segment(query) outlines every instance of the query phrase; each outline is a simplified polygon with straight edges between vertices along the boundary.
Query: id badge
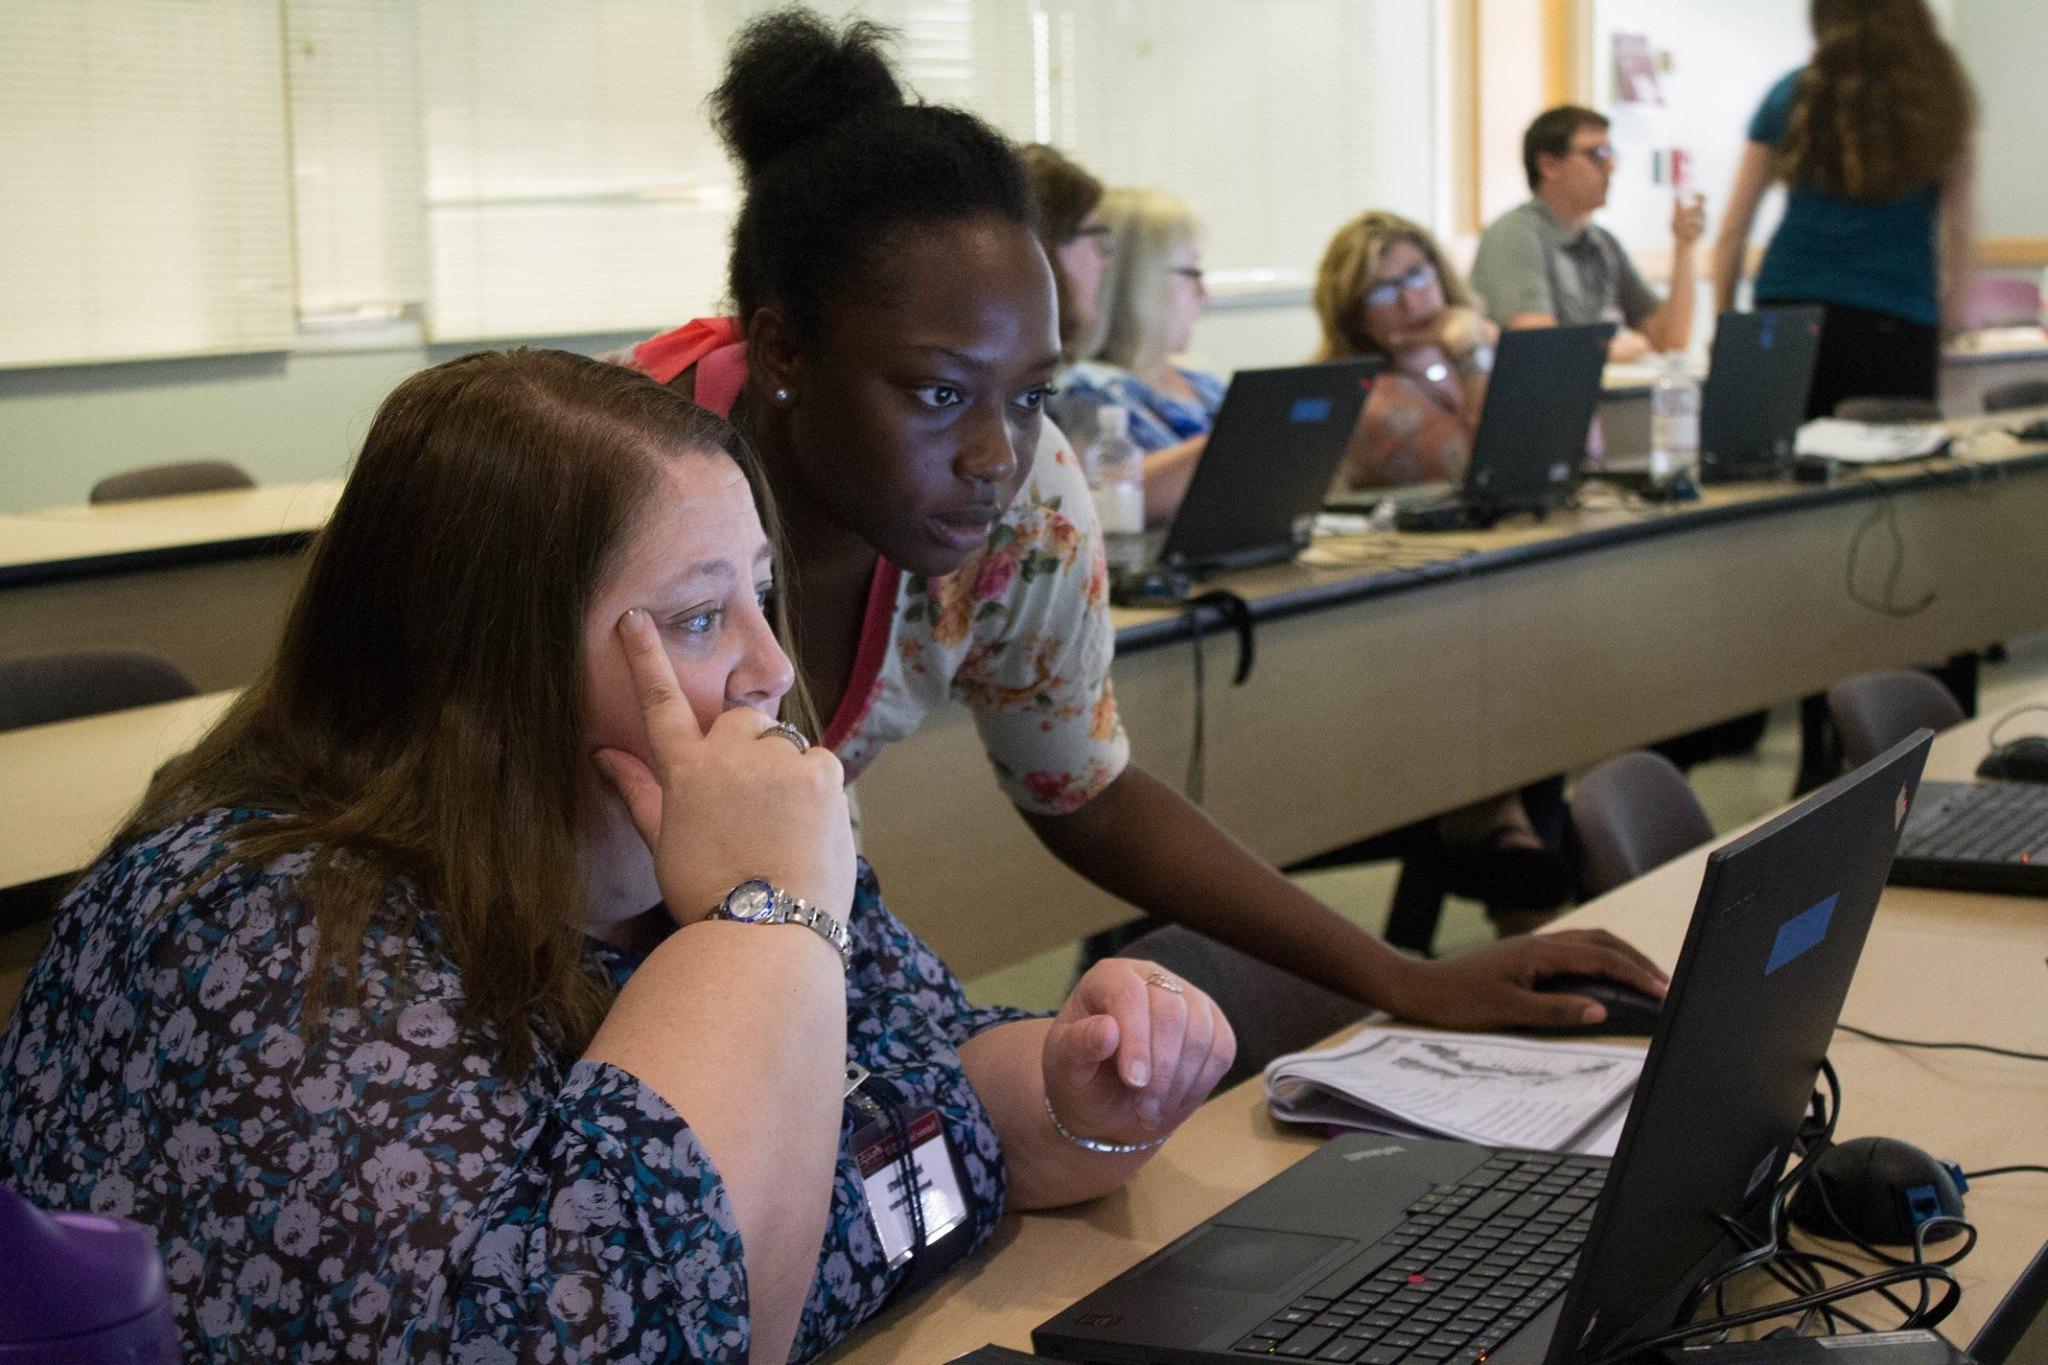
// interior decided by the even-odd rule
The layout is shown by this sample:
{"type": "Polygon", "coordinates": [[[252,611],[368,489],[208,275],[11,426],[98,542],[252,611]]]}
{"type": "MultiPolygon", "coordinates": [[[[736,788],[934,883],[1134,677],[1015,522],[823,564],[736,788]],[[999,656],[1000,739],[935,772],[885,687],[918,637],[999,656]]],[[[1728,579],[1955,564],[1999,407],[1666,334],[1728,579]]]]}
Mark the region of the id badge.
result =
{"type": "Polygon", "coordinates": [[[966,1222],[968,1208],[937,1111],[927,1108],[908,1111],[903,1118],[913,1151],[916,1191],[906,1191],[900,1147],[894,1128],[884,1120],[867,1123],[853,1137],[853,1153],[861,1174],[871,1222],[890,1268],[895,1270],[911,1259],[916,1246],[909,1201],[913,1196],[920,1201],[928,1248],[966,1222]]]}

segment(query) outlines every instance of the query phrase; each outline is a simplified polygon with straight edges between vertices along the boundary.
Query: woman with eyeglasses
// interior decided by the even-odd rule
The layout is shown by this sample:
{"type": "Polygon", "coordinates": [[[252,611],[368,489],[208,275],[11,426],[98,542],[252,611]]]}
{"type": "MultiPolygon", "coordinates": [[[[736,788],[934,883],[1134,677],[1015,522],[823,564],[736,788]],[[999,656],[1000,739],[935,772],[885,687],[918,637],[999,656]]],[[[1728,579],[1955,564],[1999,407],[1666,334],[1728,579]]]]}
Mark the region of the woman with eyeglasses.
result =
{"type": "Polygon", "coordinates": [[[1104,199],[1101,215],[1111,231],[1110,260],[1094,327],[1079,341],[1084,361],[1063,374],[1050,411],[1061,427],[1079,442],[1094,430],[1093,413],[1104,405],[1118,404],[1130,412],[1130,435],[1145,453],[1145,515],[1154,523],[1170,517],[1184,496],[1227,386],[1220,376],[1176,363],[1191,345],[1193,326],[1207,302],[1197,220],[1184,201],[1156,189],[1113,190],[1104,199]]]}
{"type": "Polygon", "coordinates": [[[1340,228],[1326,249],[1311,297],[1324,338],[1315,359],[1327,361],[1360,356],[1381,356],[1387,367],[1373,389],[1340,467],[1339,486],[1348,491],[1460,479],[1465,473],[1499,330],[1475,310],[1466,285],[1424,227],[1390,212],[1368,212],[1340,228]]]}
{"type": "MultiPolygon", "coordinates": [[[[1063,355],[1070,361],[1078,358],[1078,347],[1096,331],[1101,296],[1113,253],[1113,230],[1101,212],[1106,189],[1101,181],[1061,152],[1045,144],[1029,144],[1018,151],[1032,194],[1032,227],[1053,269],[1063,355]]],[[[1069,430],[1069,437],[1079,443],[1083,436],[1069,430]]]]}

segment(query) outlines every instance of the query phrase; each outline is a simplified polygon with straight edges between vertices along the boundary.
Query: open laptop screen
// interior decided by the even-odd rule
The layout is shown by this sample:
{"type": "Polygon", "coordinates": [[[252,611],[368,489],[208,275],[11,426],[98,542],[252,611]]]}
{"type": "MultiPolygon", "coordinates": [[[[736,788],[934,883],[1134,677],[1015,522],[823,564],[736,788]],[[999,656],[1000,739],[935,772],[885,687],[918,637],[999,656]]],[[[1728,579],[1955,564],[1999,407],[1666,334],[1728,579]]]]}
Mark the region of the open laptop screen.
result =
{"type": "Polygon", "coordinates": [[[1981,1365],[2048,1365],[2048,1245],[2044,1245],[1989,1317],[1970,1346],[1970,1355],[1981,1365]]]}
{"type": "Polygon", "coordinates": [[[1688,1289],[1730,1245],[1719,1218],[1752,1214],[1783,1173],[1863,947],[1931,737],[1925,730],[1710,856],[1671,990],[1681,1007],[1663,1010],[1600,1202],[1551,1343],[1550,1362],[1604,1356],[1623,1341],[1669,1323],[1675,1289],[1688,1289]]]}

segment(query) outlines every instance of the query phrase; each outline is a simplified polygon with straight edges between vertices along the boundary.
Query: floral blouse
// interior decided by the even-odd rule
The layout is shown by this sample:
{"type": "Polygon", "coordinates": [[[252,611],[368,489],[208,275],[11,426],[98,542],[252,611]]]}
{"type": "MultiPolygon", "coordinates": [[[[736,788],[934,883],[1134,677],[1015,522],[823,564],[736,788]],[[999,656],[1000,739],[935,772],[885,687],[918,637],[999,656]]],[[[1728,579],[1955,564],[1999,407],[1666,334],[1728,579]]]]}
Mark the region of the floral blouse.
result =
{"type": "MultiPolygon", "coordinates": [[[[524,1077],[507,1071],[499,1038],[459,1024],[460,983],[429,908],[401,884],[362,947],[364,1007],[337,1009],[309,1036],[300,1009],[316,928],[295,894],[304,854],[263,867],[210,870],[235,827],[262,815],[218,810],[107,852],[66,902],[0,1047],[0,1177],[39,1205],[125,1216],[156,1230],[187,1358],[490,1362],[743,1359],[749,1350],[748,1293],[737,1226],[722,1179],[686,1122],[645,1084],[613,1065],[562,1057],[536,1039],[541,1061],[524,1077]]],[[[863,862],[850,925],[856,955],[847,979],[848,1053],[906,1106],[936,1108],[972,1198],[972,1243],[985,1239],[1005,1203],[1004,1166],[994,1127],[962,1072],[956,1049],[977,1032],[1021,1015],[969,1007],[948,969],[882,906],[873,873],[863,862]]],[[[906,1272],[886,1267],[849,1147],[860,1113],[848,1105],[826,1239],[793,1354],[814,1357],[879,1309],[906,1272]]],[[[591,939],[588,954],[616,986],[632,974],[637,958],[591,939]]]]}
{"type": "Polygon", "coordinates": [[[1080,449],[1092,440],[1096,426],[1094,414],[1106,405],[1120,405],[1130,412],[1130,436],[1142,451],[1152,452],[1208,432],[1213,425],[1227,385],[1219,375],[1183,367],[1176,370],[1197,396],[1195,401],[1160,391],[1124,368],[1101,362],[1084,362],[1061,374],[1052,407],[1052,414],[1080,449]]]}
{"type": "MultiPolygon", "coordinates": [[[[951,575],[933,580],[904,573],[884,558],[876,565],[851,678],[823,737],[853,780],[890,744],[916,733],[930,713],[954,699],[968,706],[1000,785],[1013,804],[1032,813],[1061,814],[1077,810],[1109,785],[1130,761],[1110,677],[1114,648],[1103,547],[1085,477],[1058,427],[1043,421],[1031,468],[1017,496],[994,525],[988,542],[951,575]]],[[[730,319],[696,321],[634,347],[627,362],[665,383],[693,368],[696,402],[728,415],[745,377],[743,343],[730,319]]]]}

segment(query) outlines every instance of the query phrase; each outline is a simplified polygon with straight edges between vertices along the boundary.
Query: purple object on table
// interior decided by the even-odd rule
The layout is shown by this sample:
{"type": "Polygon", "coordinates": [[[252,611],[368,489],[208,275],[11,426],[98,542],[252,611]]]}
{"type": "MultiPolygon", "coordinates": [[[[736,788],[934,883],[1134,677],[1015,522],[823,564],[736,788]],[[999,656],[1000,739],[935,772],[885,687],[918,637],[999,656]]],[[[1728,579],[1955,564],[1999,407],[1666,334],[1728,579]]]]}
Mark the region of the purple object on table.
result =
{"type": "Polygon", "coordinates": [[[152,1233],[124,1219],[85,1213],[48,1213],[34,1207],[0,1183],[0,1365],[32,1361],[58,1365],[173,1365],[178,1359],[178,1341],[164,1274],[152,1233]]]}

